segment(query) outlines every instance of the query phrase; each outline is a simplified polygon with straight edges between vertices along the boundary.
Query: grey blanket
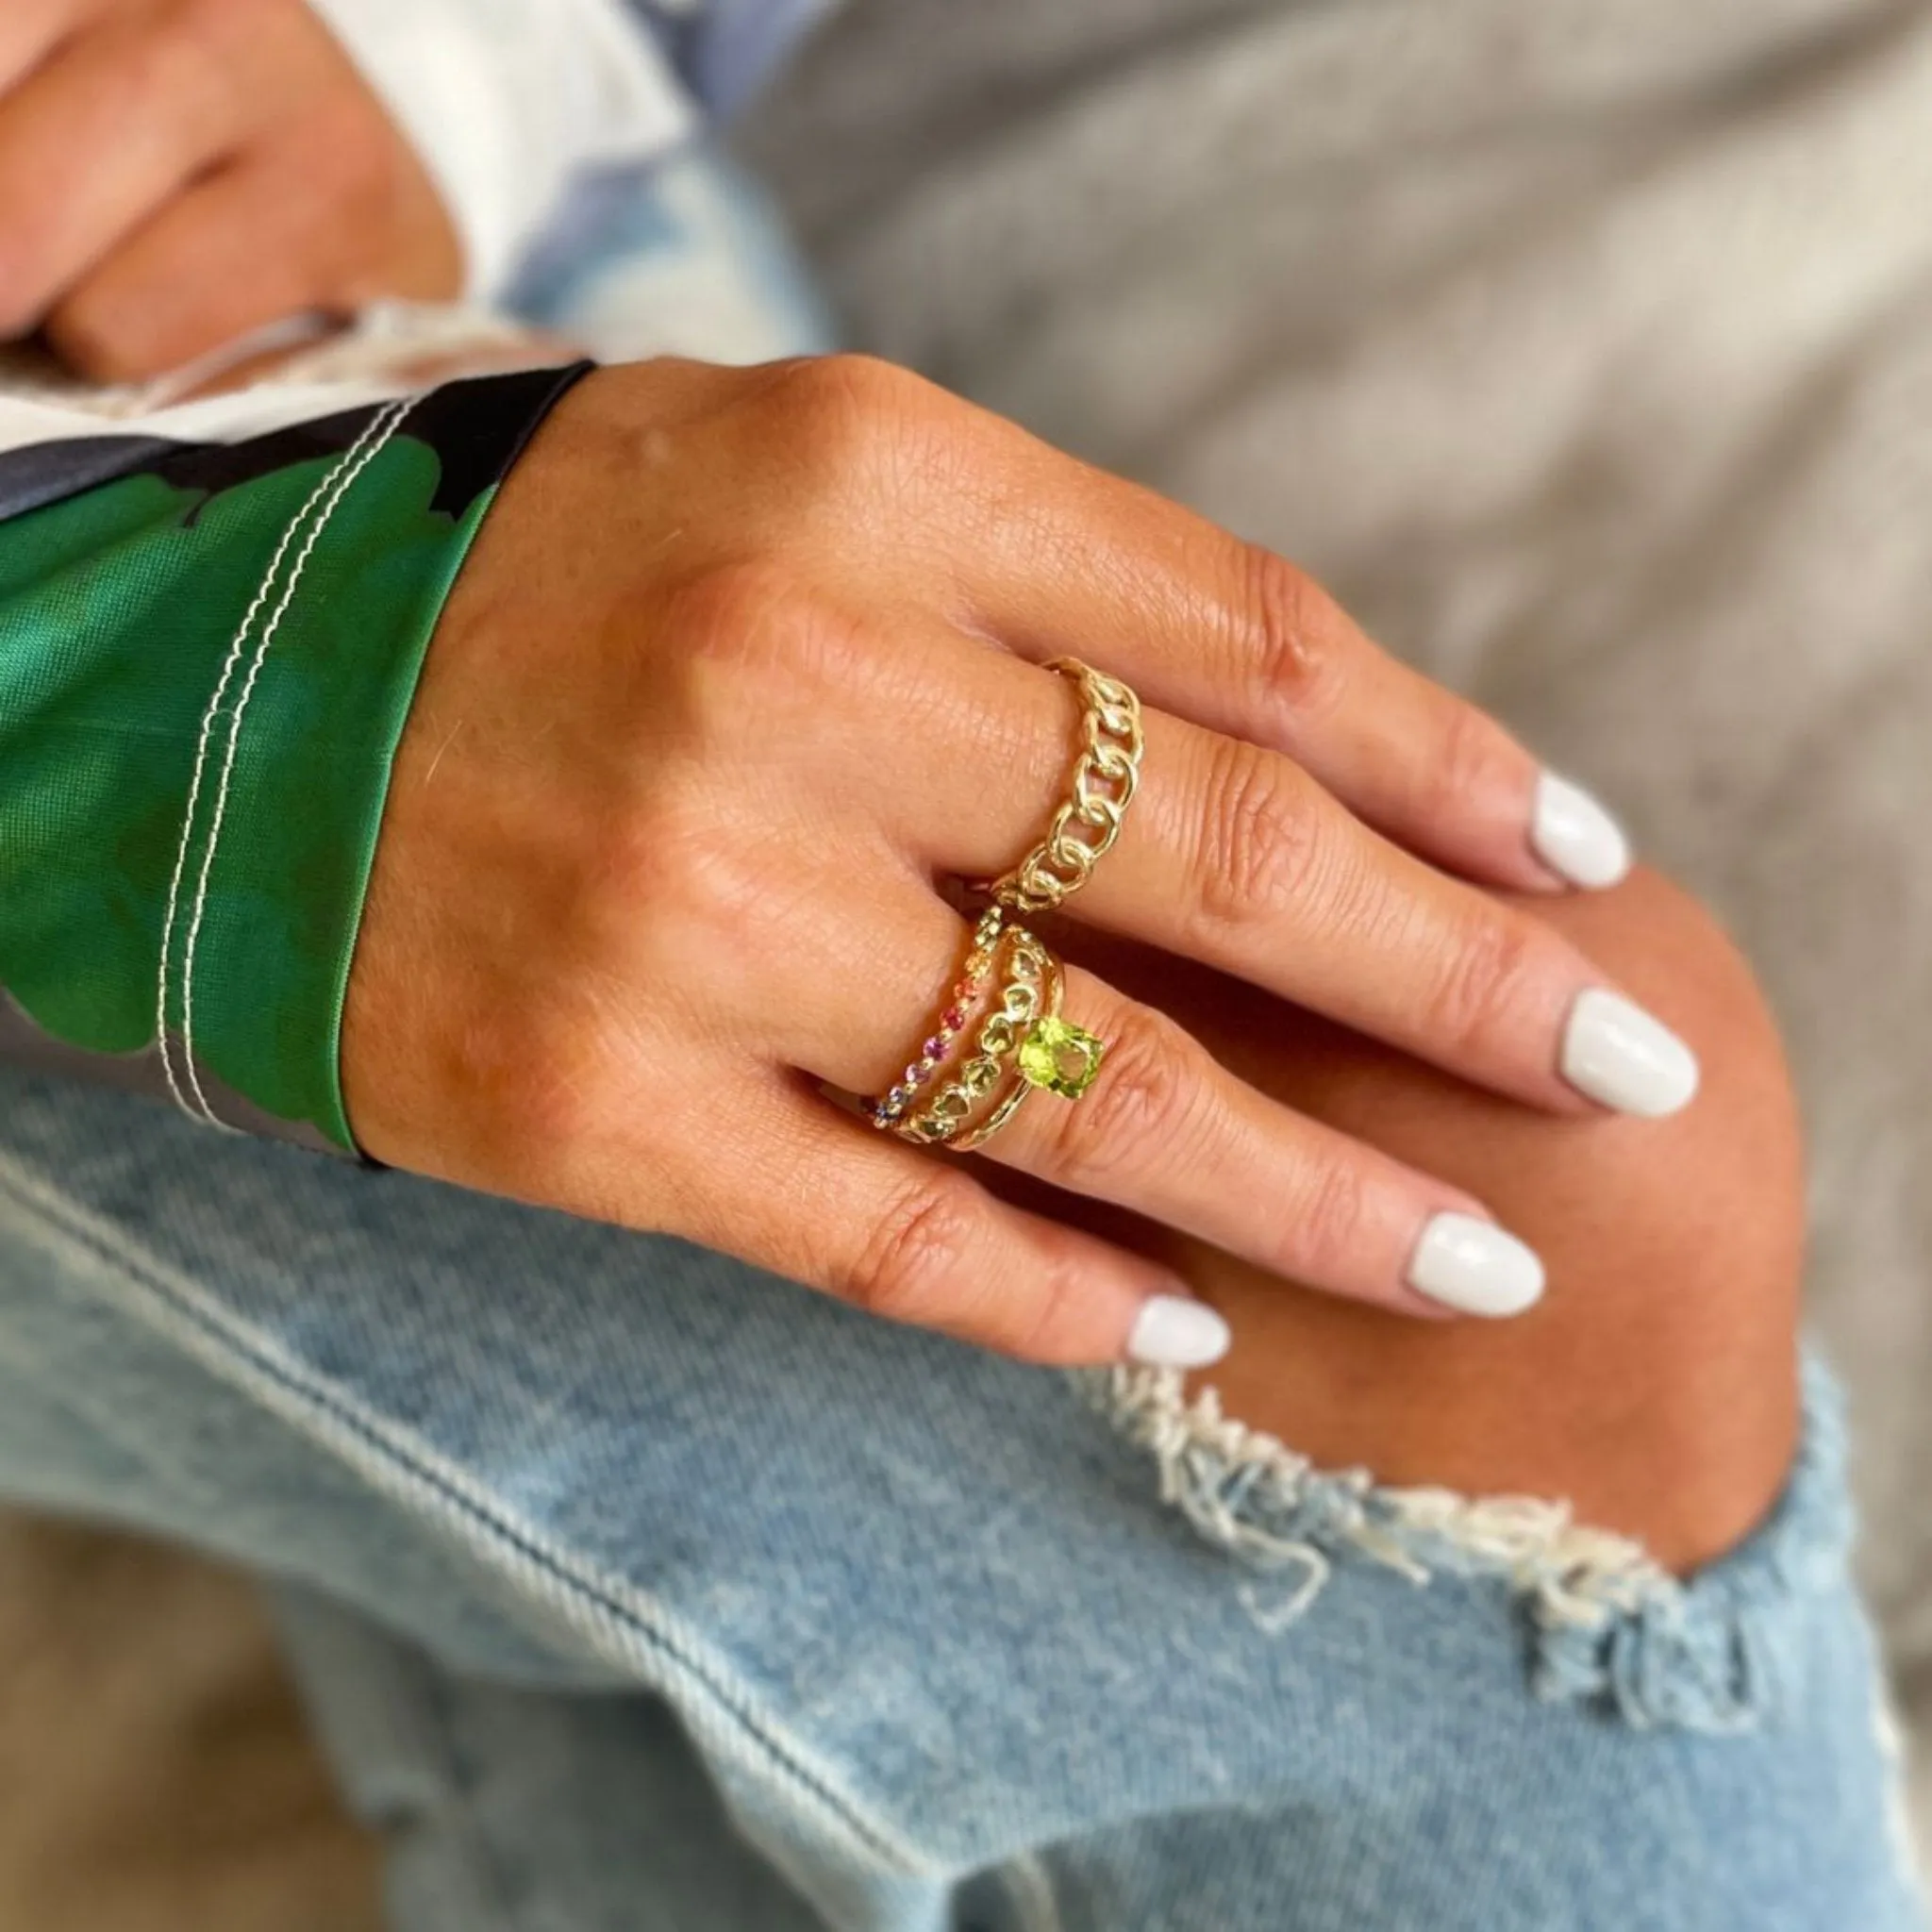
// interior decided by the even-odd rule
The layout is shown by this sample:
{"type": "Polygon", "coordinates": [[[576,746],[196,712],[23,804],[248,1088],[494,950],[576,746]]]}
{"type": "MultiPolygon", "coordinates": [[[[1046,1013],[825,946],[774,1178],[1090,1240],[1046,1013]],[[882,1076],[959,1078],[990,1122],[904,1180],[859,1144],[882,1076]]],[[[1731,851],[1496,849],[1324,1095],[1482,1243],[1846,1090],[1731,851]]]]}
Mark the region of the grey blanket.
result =
{"type": "MultiPolygon", "coordinates": [[[[1932,1729],[1932,8],[1852,0],[860,0],[822,37],[745,140],[785,196],[858,339],[1277,546],[1322,574],[1389,643],[1474,694],[1624,807],[1645,850],[1721,908],[1766,975],[1789,1029],[1807,1102],[1815,1161],[1814,1316],[1856,1395],[1868,1574],[1913,1729],[1932,1729]]],[[[1921,1841],[1932,1841],[1932,1783],[1921,1781],[1921,1841]]]]}

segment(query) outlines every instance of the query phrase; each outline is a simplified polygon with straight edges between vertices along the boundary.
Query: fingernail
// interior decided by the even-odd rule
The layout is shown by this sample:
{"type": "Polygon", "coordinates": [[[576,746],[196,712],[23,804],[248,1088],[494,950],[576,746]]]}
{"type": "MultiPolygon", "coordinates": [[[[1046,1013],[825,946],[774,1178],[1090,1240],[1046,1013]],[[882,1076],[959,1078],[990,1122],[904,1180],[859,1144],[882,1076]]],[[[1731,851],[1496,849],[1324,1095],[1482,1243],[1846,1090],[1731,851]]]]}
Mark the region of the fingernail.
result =
{"type": "Polygon", "coordinates": [[[1407,1270],[1407,1285],[1417,1292],[1463,1312],[1491,1318],[1516,1315],[1534,1305],[1542,1295],[1545,1278],[1542,1262],[1532,1249],[1494,1223],[1471,1215],[1445,1211],[1433,1217],[1424,1228],[1407,1270]]]}
{"type": "Polygon", "coordinates": [[[1615,885],[1627,874],[1632,861],[1628,840],[1619,823],[1591,793],[1569,780],[1545,770],[1537,781],[1530,832],[1532,850],[1552,871],[1577,887],[1598,890],[1615,885]]]}
{"type": "Polygon", "coordinates": [[[1666,1117],[1687,1106],[1699,1088],[1699,1066],[1692,1050],[1657,1020],[1626,998],[1604,989],[1589,989],[1576,999],[1565,1029],[1558,1066],[1563,1077],[1579,1091],[1611,1108],[1649,1118],[1666,1117]]]}
{"type": "Polygon", "coordinates": [[[1130,1358],[1146,1366],[1183,1368],[1204,1367],[1221,1359],[1227,1353],[1231,1339],[1227,1324],[1216,1310],[1192,1298],[1158,1294],[1142,1304],[1126,1348],[1130,1358]]]}

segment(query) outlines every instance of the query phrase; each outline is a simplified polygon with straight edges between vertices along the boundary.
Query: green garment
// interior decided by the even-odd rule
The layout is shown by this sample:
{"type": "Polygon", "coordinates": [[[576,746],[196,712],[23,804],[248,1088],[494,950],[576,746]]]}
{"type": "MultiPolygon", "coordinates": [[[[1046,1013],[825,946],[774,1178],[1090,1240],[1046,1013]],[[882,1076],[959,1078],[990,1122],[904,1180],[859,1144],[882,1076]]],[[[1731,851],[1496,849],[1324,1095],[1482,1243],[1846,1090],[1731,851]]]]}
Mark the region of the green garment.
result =
{"type": "Polygon", "coordinates": [[[0,1053],[168,1092],[225,1123],[353,1153],[337,1063],[342,1004],[394,756],[435,624],[500,480],[532,430],[579,371],[551,371],[454,384],[430,395],[223,445],[91,435],[1,452],[0,620],[0,1053]]]}

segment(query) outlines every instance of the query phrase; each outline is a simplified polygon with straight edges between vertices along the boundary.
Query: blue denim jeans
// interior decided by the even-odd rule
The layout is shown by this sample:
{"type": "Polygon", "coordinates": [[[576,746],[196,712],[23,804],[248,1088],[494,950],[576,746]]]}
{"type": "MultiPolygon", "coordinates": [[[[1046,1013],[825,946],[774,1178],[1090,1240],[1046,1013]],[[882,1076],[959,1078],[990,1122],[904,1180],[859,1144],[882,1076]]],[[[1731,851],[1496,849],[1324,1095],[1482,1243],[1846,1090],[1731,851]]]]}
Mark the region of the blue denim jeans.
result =
{"type": "Polygon", "coordinates": [[[1682,1589],[1624,1571],[1556,1525],[1424,1504],[1302,1467],[1140,1384],[1095,1388],[869,1319],[708,1253],[205,1132],[143,1102],[13,1074],[0,1078],[0,1489],[29,1504],[142,1526],[236,1559],[281,1588],[292,1654],[356,1805],[391,1836],[393,1917],[401,1932],[614,1932],[626,1927],[1108,1932],[1901,1932],[1919,1924],[1872,1642],[1850,1581],[1839,1425],[1823,1374],[1810,1373],[1806,1443],[1776,1515],[1740,1550],[1682,1589]]]}

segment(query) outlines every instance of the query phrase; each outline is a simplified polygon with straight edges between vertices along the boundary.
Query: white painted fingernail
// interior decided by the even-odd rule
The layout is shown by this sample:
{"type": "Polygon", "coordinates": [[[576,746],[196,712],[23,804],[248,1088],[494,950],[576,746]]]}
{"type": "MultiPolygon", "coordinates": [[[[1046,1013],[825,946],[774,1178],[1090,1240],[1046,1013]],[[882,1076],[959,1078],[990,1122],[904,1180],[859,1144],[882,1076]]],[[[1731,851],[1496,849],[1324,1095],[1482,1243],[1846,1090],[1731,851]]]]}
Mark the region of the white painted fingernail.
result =
{"type": "Polygon", "coordinates": [[[1542,1262],[1532,1249],[1494,1223],[1461,1213],[1446,1212],[1436,1215],[1425,1226],[1407,1270],[1407,1285],[1416,1291],[1461,1312],[1489,1317],[1512,1316],[1532,1307],[1542,1294],[1545,1277],[1542,1262]]]}
{"type": "Polygon", "coordinates": [[[1700,1074],[1696,1057],[1681,1040],[1649,1013],[1623,996],[1604,989],[1588,989],[1577,998],[1565,1029],[1559,1062],[1561,1075],[1579,1091],[1611,1108],[1649,1118],[1662,1118],[1682,1109],[1697,1092],[1700,1074]]]}
{"type": "Polygon", "coordinates": [[[1591,793],[1569,780],[1545,770],[1537,780],[1529,839],[1535,854],[1556,874],[1575,886],[1598,891],[1619,883],[1630,871],[1631,852],[1627,838],[1618,822],[1591,793]]]}
{"type": "Polygon", "coordinates": [[[1217,1362],[1226,1354],[1232,1339],[1227,1324],[1218,1312],[1199,1301],[1180,1296],[1157,1295],[1143,1303],[1129,1340],[1127,1353],[1132,1360],[1153,1367],[1195,1368],[1217,1362]]]}

